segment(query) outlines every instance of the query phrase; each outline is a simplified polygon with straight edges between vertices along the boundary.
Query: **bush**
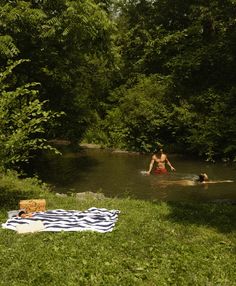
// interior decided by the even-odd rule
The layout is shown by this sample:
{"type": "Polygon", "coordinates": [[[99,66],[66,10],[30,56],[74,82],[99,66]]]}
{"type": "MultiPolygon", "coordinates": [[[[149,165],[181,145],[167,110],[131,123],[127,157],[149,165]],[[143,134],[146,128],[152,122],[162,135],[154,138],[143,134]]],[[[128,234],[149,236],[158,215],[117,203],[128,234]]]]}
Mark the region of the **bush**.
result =
{"type": "Polygon", "coordinates": [[[35,89],[38,83],[29,83],[15,88],[14,78],[12,77],[12,70],[18,65],[25,61],[24,60],[20,60],[8,66],[5,70],[1,72],[0,85],[0,153],[1,165],[4,167],[8,167],[20,162],[26,162],[32,155],[32,151],[40,149],[50,149],[58,153],[59,153],[55,148],[51,147],[43,137],[47,130],[46,128],[47,124],[52,123],[53,120],[62,114],[44,110],[45,101],[41,103],[37,97],[39,91],[35,89]]]}

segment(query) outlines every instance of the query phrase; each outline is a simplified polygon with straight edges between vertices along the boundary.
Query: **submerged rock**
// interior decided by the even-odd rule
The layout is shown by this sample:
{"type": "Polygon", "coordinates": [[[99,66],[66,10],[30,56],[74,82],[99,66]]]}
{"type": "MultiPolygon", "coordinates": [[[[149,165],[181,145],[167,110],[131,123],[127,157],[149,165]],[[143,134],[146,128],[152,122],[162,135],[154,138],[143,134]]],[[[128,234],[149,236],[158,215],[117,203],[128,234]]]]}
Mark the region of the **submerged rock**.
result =
{"type": "Polygon", "coordinates": [[[91,199],[95,199],[100,200],[105,198],[104,194],[100,193],[96,193],[88,191],[89,192],[85,192],[77,193],[75,195],[76,199],[81,200],[91,199]]]}
{"type": "Polygon", "coordinates": [[[56,193],[55,195],[58,197],[67,197],[67,194],[61,193],[56,193]]]}

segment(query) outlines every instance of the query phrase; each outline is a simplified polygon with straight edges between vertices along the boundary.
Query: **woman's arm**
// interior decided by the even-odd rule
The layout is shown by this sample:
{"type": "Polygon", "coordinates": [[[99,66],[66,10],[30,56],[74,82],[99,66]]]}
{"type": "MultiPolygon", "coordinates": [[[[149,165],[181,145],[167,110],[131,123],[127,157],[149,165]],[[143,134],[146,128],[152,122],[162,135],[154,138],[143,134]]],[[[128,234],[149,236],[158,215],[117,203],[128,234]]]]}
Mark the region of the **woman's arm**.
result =
{"type": "Polygon", "coordinates": [[[176,171],[176,169],[174,168],[166,156],[166,161],[169,166],[170,167],[172,171],[176,171]]]}
{"type": "Polygon", "coordinates": [[[218,180],[214,181],[203,181],[202,183],[208,184],[213,183],[226,183],[235,182],[232,180],[218,180]]]}
{"type": "Polygon", "coordinates": [[[149,168],[148,172],[147,170],[147,175],[150,175],[152,169],[155,161],[154,158],[154,156],[153,156],[150,163],[149,168]]]}

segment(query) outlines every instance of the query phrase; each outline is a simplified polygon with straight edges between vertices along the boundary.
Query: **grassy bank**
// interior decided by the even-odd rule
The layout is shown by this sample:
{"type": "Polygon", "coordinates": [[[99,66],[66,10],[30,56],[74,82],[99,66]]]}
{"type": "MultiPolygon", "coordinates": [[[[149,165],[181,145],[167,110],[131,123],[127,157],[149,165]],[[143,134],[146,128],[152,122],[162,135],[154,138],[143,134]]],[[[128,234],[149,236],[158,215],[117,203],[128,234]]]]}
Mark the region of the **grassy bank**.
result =
{"type": "Polygon", "coordinates": [[[236,285],[236,266],[235,262],[236,246],[236,206],[232,205],[168,203],[147,202],[138,200],[122,199],[111,199],[78,201],[75,197],[55,197],[46,187],[38,184],[36,180],[19,180],[13,175],[0,177],[1,203],[0,219],[2,224],[7,218],[6,210],[15,209],[20,198],[46,198],[48,209],[62,208],[84,210],[93,206],[120,210],[119,219],[113,232],[104,234],[90,232],[64,233],[38,233],[21,235],[9,230],[0,229],[0,285],[53,285],[57,286],[64,285],[207,285],[236,285]]]}

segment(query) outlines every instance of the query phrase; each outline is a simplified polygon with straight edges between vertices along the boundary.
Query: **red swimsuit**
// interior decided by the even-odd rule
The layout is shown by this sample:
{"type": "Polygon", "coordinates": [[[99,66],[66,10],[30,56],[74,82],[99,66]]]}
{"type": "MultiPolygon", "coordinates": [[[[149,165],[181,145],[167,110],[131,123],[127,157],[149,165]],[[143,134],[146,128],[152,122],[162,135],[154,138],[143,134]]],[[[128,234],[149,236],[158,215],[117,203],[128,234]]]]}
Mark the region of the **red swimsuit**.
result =
{"type": "Polygon", "coordinates": [[[165,168],[161,168],[157,167],[154,171],[155,174],[164,174],[168,173],[167,169],[165,168]]]}

